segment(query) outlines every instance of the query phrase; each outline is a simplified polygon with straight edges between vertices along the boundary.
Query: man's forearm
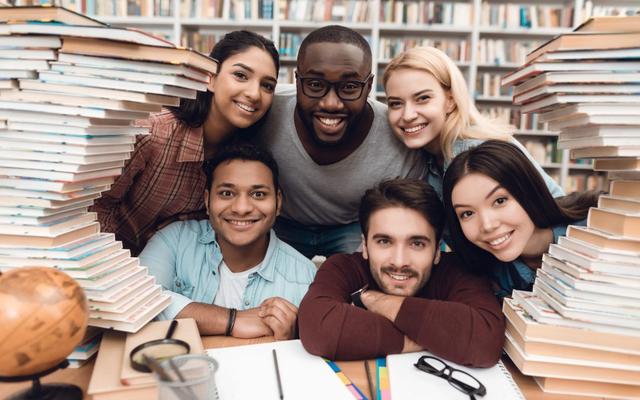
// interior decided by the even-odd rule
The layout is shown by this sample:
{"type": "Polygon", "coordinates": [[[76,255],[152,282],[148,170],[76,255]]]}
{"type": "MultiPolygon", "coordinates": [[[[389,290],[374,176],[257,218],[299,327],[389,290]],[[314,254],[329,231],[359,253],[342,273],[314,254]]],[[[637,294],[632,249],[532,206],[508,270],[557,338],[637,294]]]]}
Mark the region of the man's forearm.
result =
{"type": "Polygon", "coordinates": [[[367,290],[361,296],[361,300],[368,310],[380,315],[388,319],[392,322],[394,322],[405,298],[401,296],[390,295],[374,290],[367,290]]]}
{"type": "Polygon", "coordinates": [[[225,334],[229,316],[229,309],[210,304],[191,302],[179,312],[176,318],[193,318],[196,322],[201,335],[221,335],[225,334]]]}

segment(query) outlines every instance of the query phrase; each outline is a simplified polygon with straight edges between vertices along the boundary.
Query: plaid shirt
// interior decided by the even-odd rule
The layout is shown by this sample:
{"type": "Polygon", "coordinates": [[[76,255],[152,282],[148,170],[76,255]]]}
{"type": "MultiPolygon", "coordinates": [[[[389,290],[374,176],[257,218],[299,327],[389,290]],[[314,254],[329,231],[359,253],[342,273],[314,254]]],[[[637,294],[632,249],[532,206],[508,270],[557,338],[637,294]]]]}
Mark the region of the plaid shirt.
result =
{"type": "Polygon", "coordinates": [[[150,117],[150,134],[138,137],[134,152],[121,175],[108,191],[94,203],[93,211],[97,212],[102,231],[115,233],[118,240],[135,255],[139,254],[153,234],[159,229],[171,222],[177,220],[206,218],[203,197],[207,179],[201,169],[204,156],[202,127],[190,128],[183,125],[168,110],[150,117]]]}

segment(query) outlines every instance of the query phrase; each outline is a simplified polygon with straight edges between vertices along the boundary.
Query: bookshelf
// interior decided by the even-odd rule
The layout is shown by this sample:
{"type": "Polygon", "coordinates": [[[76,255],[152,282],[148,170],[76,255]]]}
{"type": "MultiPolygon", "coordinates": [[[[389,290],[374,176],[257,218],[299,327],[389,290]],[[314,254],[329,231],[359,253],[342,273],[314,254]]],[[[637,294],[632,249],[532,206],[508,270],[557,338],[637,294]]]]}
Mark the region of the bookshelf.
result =
{"type": "MultiPolygon", "coordinates": [[[[297,49],[304,36],[316,28],[331,23],[347,26],[363,34],[371,44],[373,55],[372,71],[376,73],[378,81],[372,95],[384,100],[380,78],[390,59],[405,49],[418,45],[430,45],[441,49],[454,59],[464,74],[479,109],[483,112],[511,123],[517,127],[516,134],[519,140],[537,144],[548,150],[554,148],[556,135],[537,122],[535,116],[521,115],[511,103],[510,93],[495,85],[500,76],[520,65],[528,52],[558,34],[567,32],[590,16],[628,14],[640,11],[639,0],[341,0],[16,0],[17,4],[57,3],[115,25],[134,27],[162,35],[177,44],[207,52],[220,36],[230,30],[242,28],[255,31],[273,39],[281,52],[280,82],[292,83],[297,49]]],[[[553,154],[546,154],[538,160],[553,177],[567,190],[582,190],[581,183],[587,181],[600,187],[605,185],[604,177],[590,177],[588,166],[571,162],[567,152],[553,150],[553,154]]]]}

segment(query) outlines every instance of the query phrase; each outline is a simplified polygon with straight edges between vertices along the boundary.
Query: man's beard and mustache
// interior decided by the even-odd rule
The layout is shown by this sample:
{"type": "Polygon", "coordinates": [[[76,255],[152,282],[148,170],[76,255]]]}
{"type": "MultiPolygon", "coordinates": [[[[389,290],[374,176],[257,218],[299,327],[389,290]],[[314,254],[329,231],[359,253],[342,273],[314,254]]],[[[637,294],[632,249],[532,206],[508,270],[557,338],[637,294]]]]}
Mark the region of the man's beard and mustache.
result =
{"type": "Polygon", "coordinates": [[[409,267],[399,268],[388,266],[380,267],[379,274],[373,274],[378,284],[383,291],[388,294],[397,294],[396,291],[401,289],[404,293],[401,295],[412,296],[419,291],[424,284],[423,280],[418,272],[409,267]],[[401,281],[397,281],[397,288],[393,281],[389,282],[392,278],[387,274],[402,275],[406,277],[406,280],[401,281]],[[417,279],[415,280],[412,286],[404,286],[404,282],[405,282],[413,278],[417,279]],[[387,275],[387,279],[383,280],[383,275],[387,275]],[[410,290],[407,294],[406,290],[410,290]]]}

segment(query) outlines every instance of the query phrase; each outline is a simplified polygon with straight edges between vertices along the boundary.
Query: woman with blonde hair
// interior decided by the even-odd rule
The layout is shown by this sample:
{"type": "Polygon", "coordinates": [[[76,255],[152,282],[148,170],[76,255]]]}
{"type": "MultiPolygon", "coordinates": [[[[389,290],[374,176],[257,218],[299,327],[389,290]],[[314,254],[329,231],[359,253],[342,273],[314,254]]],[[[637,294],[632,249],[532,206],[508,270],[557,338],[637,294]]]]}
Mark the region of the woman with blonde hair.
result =
{"type": "Polygon", "coordinates": [[[489,119],[482,115],[475,106],[468,90],[464,77],[453,61],[443,52],[433,47],[415,47],[404,52],[394,58],[386,68],[383,77],[383,82],[387,98],[389,123],[395,135],[408,147],[412,149],[423,148],[428,155],[427,180],[442,198],[442,183],[444,174],[453,158],[462,152],[478,145],[486,140],[494,139],[512,142],[520,148],[531,160],[543,177],[554,198],[565,194],[557,183],[547,175],[521,144],[512,137],[512,127],[489,119]]]}

